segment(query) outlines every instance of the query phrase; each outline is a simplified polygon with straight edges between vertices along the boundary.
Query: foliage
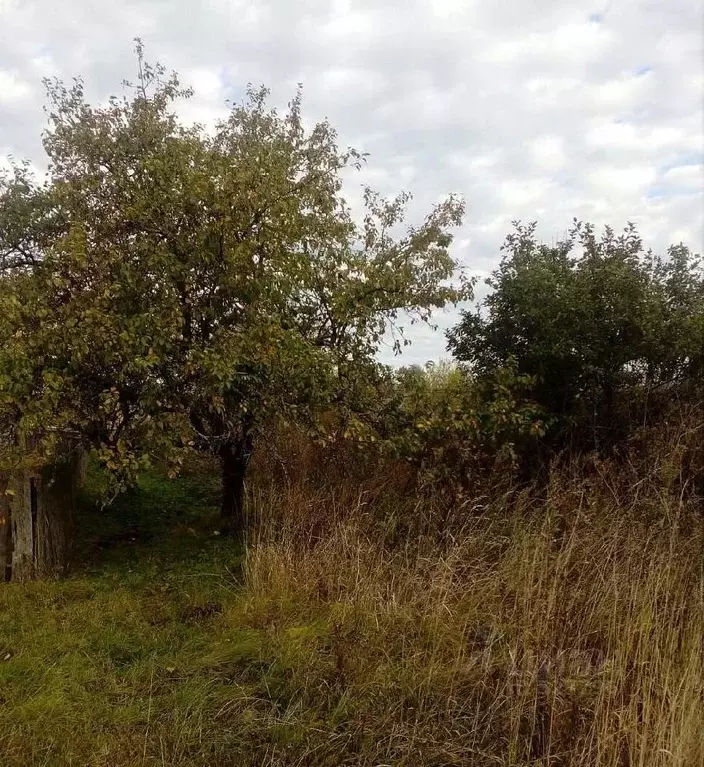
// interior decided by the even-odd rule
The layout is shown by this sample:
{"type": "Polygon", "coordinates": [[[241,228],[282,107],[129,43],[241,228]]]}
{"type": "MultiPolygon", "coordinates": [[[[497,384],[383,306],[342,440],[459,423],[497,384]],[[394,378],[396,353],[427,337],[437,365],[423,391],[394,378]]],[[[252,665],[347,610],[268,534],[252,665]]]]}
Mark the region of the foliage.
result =
{"type": "Polygon", "coordinates": [[[456,265],[448,253],[450,230],[462,220],[463,202],[451,196],[398,238],[391,235],[403,223],[407,194],[389,202],[367,189],[365,221],[356,225],[341,191],[341,171],[364,160],[355,150],[340,151],[333,128],[325,121],[306,129],[298,92],[283,116],[266,106],[267,90],[253,88],[211,134],[201,126],[181,126],[173,112],[174,102],[191,94],[161,67],[147,65],[138,44],[139,78],[129,94],[96,108],[86,102],[80,79],[68,88],[58,82],[48,83],[51,125],[43,140],[50,162],[47,181],[40,185],[22,165],[0,180],[0,336],[0,424],[7,452],[31,433],[35,452],[50,455],[58,433],[76,433],[97,450],[103,464],[127,481],[156,458],[168,460],[176,470],[188,450],[236,445],[241,459],[266,424],[277,417],[317,425],[319,412],[341,397],[346,369],[369,370],[381,334],[405,312],[415,321],[427,321],[433,309],[469,296],[471,288],[465,278],[450,286],[456,265]]]}
{"type": "Polygon", "coordinates": [[[368,417],[366,424],[368,438],[379,443],[382,450],[408,461],[418,470],[421,483],[431,485],[436,491],[440,485],[467,485],[472,481],[486,480],[487,473],[501,466],[505,469],[514,466],[518,450],[526,450],[544,431],[546,426],[541,410],[528,396],[533,381],[530,377],[518,375],[511,360],[508,365],[481,379],[466,369],[446,362],[409,367],[387,372],[387,378],[376,386],[376,405],[369,404],[363,409],[368,417]]]}
{"type": "Polygon", "coordinates": [[[537,242],[535,224],[520,225],[505,239],[503,260],[489,283],[493,290],[478,310],[465,312],[461,322],[449,333],[449,345],[457,359],[469,363],[481,377],[514,359],[518,374],[535,377],[532,393],[539,405],[556,418],[553,434],[562,445],[567,439],[585,448],[609,444],[628,434],[633,424],[642,423],[645,405],[655,410],[659,397],[666,401],[675,391],[700,386],[704,369],[704,275],[700,260],[683,245],[670,247],[667,259],[646,252],[634,226],[630,225],[618,236],[608,227],[599,239],[591,225],[576,222],[567,240],[553,247],[537,242]]]}

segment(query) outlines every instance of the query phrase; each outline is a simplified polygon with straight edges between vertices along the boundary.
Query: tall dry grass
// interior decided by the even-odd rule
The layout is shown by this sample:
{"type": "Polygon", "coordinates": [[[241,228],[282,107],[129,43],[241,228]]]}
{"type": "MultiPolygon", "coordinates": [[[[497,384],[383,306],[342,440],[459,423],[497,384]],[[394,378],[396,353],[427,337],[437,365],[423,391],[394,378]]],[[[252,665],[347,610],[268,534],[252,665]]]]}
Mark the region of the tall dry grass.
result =
{"type": "Polygon", "coordinates": [[[294,444],[296,476],[272,450],[252,498],[254,525],[244,571],[254,610],[280,639],[290,703],[278,716],[289,726],[303,726],[302,712],[314,709],[326,734],[319,746],[302,745],[295,755],[270,764],[451,765],[695,766],[704,763],[704,531],[701,500],[689,481],[677,481],[683,453],[672,448],[682,441],[674,437],[658,446],[660,458],[625,461],[618,466],[597,462],[567,463],[553,470],[549,485],[540,489],[493,490],[448,509],[407,492],[403,471],[387,465],[326,484],[320,456],[302,443],[294,444]],[[278,472],[278,482],[264,490],[261,479],[278,472]]]}

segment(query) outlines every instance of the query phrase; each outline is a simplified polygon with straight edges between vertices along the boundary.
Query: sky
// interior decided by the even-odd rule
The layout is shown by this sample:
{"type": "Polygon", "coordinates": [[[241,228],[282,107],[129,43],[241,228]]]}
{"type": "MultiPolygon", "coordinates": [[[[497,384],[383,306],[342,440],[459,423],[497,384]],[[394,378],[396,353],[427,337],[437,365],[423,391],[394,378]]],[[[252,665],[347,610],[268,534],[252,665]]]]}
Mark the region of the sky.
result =
{"type": "MultiPolygon", "coordinates": [[[[346,179],[346,192],[354,201],[365,183],[388,196],[405,189],[415,194],[408,221],[415,224],[447,193],[462,194],[467,204],[466,222],[456,234],[452,255],[482,281],[498,263],[500,245],[515,219],[538,222],[539,236],[548,243],[562,238],[574,217],[618,229],[635,221],[647,245],[660,252],[680,240],[701,252],[704,239],[704,4],[699,0],[242,0],[62,0],[0,0],[0,157],[26,158],[42,169],[41,132],[45,126],[43,77],[84,77],[88,97],[98,102],[122,90],[122,80],[135,76],[134,37],[143,38],[147,57],[176,70],[197,95],[179,110],[184,120],[211,124],[226,113],[226,101],[241,101],[247,82],[269,86],[273,105],[285,105],[302,83],[304,117],[311,122],[327,117],[338,131],[340,144],[370,153],[366,169],[346,179]]],[[[444,330],[457,320],[456,310],[437,315],[438,331],[415,327],[408,335],[414,341],[395,364],[421,363],[446,356],[444,330]]],[[[392,362],[391,349],[383,349],[381,358],[392,362]]]]}

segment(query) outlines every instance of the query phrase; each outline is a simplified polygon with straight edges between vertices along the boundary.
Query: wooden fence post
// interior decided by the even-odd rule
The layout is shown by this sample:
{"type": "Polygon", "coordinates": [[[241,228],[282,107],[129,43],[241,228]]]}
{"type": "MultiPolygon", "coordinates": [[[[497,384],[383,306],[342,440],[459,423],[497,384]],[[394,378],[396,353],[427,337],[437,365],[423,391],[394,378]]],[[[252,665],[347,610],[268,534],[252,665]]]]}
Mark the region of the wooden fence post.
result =
{"type": "Polygon", "coordinates": [[[21,471],[9,476],[0,476],[0,580],[24,581],[61,574],[68,562],[75,531],[76,492],[82,482],[85,460],[82,451],[74,449],[40,471],[21,471]]]}
{"type": "Polygon", "coordinates": [[[6,495],[9,485],[9,477],[0,472],[0,582],[9,581],[11,577],[12,545],[10,502],[10,496],[6,495]]]}

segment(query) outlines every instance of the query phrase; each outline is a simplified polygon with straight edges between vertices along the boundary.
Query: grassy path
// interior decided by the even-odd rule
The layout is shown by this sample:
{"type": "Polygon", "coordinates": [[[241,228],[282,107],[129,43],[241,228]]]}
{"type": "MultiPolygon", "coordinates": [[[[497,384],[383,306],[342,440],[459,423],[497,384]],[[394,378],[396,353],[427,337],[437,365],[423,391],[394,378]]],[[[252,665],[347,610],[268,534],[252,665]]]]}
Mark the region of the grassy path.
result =
{"type": "Polygon", "coordinates": [[[83,500],[82,543],[89,564],[63,581],[1,586],[0,591],[0,765],[45,765],[231,764],[243,740],[242,728],[228,727],[226,705],[239,696],[248,699],[257,692],[241,672],[243,665],[257,664],[261,651],[260,631],[244,627],[246,606],[238,580],[243,553],[233,544],[211,534],[216,512],[207,480],[199,484],[193,480],[165,481],[151,475],[98,520],[89,496],[83,500]],[[101,535],[92,534],[99,524],[101,535]]]}

